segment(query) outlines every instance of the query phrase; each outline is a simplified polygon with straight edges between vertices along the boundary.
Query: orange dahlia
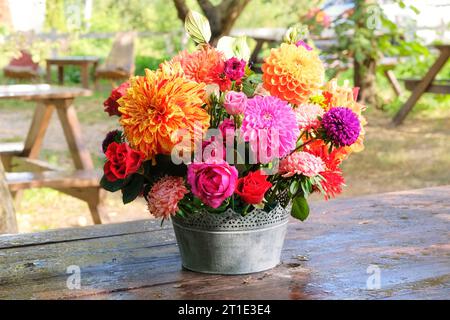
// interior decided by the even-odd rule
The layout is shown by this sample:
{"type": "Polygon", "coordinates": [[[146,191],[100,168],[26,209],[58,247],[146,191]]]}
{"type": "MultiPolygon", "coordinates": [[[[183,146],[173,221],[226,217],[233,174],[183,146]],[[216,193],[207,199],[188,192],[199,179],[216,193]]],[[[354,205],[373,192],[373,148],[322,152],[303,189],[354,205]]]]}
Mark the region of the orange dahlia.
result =
{"type": "Polygon", "coordinates": [[[133,148],[144,153],[147,159],[153,159],[156,154],[170,154],[172,149],[180,140],[177,130],[188,130],[191,136],[192,144],[194,137],[194,126],[200,126],[205,132],[209,126],[209,115],[203,107],[206,100],[205,85],[186,79],[179,63],[171,64],[163,63],[157,71],[145,70],[145,76],[138,76],[131,79],[126,94],[118,101],[121,114],[120,123],[123,127],[125,136],[133,148]]]}
{"type": "Polygon", "coordinates": [[[279,48],[272,49],[270,54],[265,60],[262,66],[264,88],[268,90],[270,94],[296,105],[307,102],[310,95],[319,89],[324,80],[324,67],[318,56],[313,50],[309,50],[302,46],[297,46],[294,44],[283,43],[279,48]]]}
{"type": "Polygon", "coordinates": [[[192,53],[185,51],[180,52],[178,55],[172,58],[171,63],[180,63],[187,78],[197,82],[207,84],[207,85],[214,84],[218,85],[222,91],[230,90],[231,82],[224,74],[225,60],[223,53],[210,46],[204,46],[192,53]]]}

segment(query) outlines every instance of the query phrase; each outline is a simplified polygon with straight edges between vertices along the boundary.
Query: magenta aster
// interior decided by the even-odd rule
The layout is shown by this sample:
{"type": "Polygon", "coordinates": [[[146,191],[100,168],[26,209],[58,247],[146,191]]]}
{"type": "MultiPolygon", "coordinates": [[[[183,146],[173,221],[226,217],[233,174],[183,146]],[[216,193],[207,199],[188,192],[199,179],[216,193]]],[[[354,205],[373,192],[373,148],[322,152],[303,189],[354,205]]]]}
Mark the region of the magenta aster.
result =
{"type": "Polygon", "coordinates": [[[294,149],[300,132],[298,127],[295,113],[288,103],[274,96],[257,96],[248,100],[242,124],[241,131],[244,140],[250,142],[251,149],[258,155],[260,162],[269,162],[273,159],[284,157],[294,149]],[[261,153],[258,153],[257,147],[259,145],[258,140],[264,139],[261,144],[267,143],[267,152],[265,161],[261,160],[261,153]],[[278,139],[272,138],[278,136],[278,139]]]}
{"type": "Polygon", "coordinates": [[[349,146],[356,142],[359,136],[361,130],[361,126],[358,117],[351,109],[344,107],[335,107],[330,109],[327,113],[325,113],[322,119],[322,124],[325,130],[327,136],[335,145],[340,146],[349,146]]]}
{"type": "Polygon", "coordinates": [[[318,175],[320,172],[325,171],[326,167],[324,161],[320,158],[313,155],[307,152],[299,151],[301,152],[296,152],[288,156],[280,161],[280,165],[279,170],[283,177],[290,177],[296,174],[311,177],[318,175]]]}

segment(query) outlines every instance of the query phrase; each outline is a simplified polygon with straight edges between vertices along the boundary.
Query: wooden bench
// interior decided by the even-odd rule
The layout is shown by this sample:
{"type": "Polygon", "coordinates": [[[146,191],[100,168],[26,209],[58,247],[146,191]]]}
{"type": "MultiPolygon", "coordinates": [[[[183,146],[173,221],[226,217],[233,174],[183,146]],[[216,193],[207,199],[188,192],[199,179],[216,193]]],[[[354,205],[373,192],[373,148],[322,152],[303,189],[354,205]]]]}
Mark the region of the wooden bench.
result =
{"type": "MultiPolygon", "coordinates": [[[[450,94],[450,80],[434,80],[425,90],[425,92],[429,93],[440,94],[450,94]]],[[[420,79],[401,79],[403,80],[405,84],[405,88],[410,91],[414,91],[415,89],[421,81],[420,79]]]]}
{"type": "Polygon", "coordinates": [[[10,171],[12,166],[12,158],[15,157],[21,156],[23,152],[24,148],[24,143],[20,142],[15,142],[13,143],[1,143],[0,146],[0,160],[2,161],[4,168],[5,166],[6,171],[10,171]]]}
{"type": "Polygon", "coordinates": [[[76,170],[72,171],[53,171],[31,172],[6,172],[6,181],[10,190],[15,191],[31,188],[41,188],[46,187],[55,189],[74,188],[80,188],[99,187],[99,182],[101,178],[101,172],[94,170],[76,170]]]}
{"type": "Polygon", "coordinates": [[[428,71],[421,80],[416,80],[408,79],[404,82],[407,88],[412,91],[410,96],[394,117],[393,122],[394,125],[400,125],[404,120],[420,98],[425,92],[449,94],[449,89],[448,80],[441,84],[437,81],[435,79],[437,75],[444,67],[450,57],[450,44],[445,44],[443,45],[436,45],[435,48],[439,50],[439,55],[433,65],[429,69],[428,71]]]}
{"type": "Polygon", "coordinates": [[[51,86],[46,84],[39,85],[22,85],[0,86],[0,101],[6,99],[17,99],[38,102],[31,125],[24,143],[8,143],[0,144],[0,158],[6,174],[1,176],[2,182],[8,186],[12,195],[17,201],[23,188],[49,187],[84,201],[88,204],[94,223],[98,224],[102,223],[101,215],[102,203],[105,193],[99,185],[100,173],[95,171],[91,156],[82,138],[82,131],[76,115],[76,111],[73,104],[75,98],[81,96],[88,96],[93,93],[87,89],[51,86]],[[74,165],[74,170],[64,172],[58,167],[38,159],[45,134],[54,111],[56,111],[62,126],[64,134],[74,165]]]}

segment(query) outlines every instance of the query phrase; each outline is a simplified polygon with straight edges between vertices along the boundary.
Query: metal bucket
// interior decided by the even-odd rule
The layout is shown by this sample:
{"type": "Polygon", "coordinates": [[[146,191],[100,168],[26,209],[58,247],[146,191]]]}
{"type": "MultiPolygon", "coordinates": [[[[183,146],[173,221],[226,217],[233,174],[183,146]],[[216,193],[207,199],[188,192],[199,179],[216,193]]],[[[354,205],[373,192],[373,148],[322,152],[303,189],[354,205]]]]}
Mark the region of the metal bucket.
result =
{"type": "Polygon", "coordinates": [[[286,209],[279,206],[268,212],[256,209],[244,216],[229,209],[223,213],[219,214],[204,212],[199,212],[185,218],[174,216],[172,221],[182,260],[183,266],[187,269],[198,272],[217,274],[244,274],[258,272],[270,269],[280,263],[280,257],[287,228],[289,213],[286,209]]]}

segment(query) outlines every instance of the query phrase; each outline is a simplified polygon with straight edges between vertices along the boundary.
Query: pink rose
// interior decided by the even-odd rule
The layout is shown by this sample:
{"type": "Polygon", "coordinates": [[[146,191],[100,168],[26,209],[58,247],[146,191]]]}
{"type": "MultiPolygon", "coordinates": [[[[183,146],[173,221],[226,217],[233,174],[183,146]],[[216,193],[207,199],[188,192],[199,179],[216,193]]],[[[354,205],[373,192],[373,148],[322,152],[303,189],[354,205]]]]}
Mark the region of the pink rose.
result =
{"type": "Polygon", "coordinates": [[[187,181],[191,187],[192,193],[200,199],[205,204],[213,208],[218,208],[226,198],[230,197],[233,194],[236,187],[238,176],[238,170],[224,161],[215,161],[217,162],[201,163],[192,163],[188,166],[187,177],[187,181]]]}
{"type": "Polygon", "coordinates": [[[228,114],[233,115],[243,114],[245,110],[247,102],[247,96],[242,92],[229,91],[226,95],[224,101],[224,106],[228,114]]]}
{"type": "Polygon", "coordinates": [[[234,135],[235,128],[235,124],[233,120],[229,119],[224,119],[218,127],[218,128],[222,134],[224,143],[225,143],[226,139],[227,131],[231,134],[234,135]]]}

